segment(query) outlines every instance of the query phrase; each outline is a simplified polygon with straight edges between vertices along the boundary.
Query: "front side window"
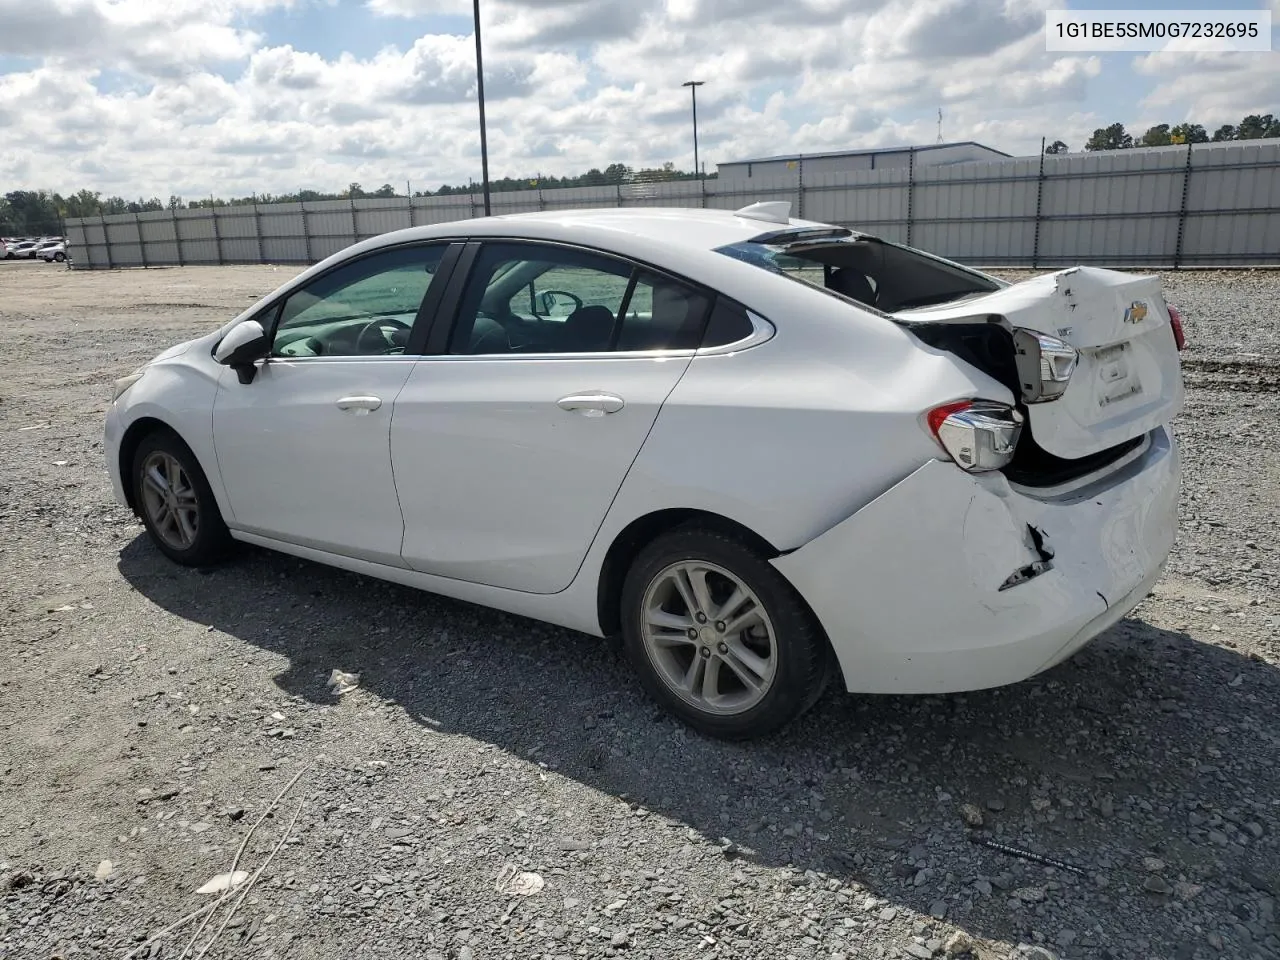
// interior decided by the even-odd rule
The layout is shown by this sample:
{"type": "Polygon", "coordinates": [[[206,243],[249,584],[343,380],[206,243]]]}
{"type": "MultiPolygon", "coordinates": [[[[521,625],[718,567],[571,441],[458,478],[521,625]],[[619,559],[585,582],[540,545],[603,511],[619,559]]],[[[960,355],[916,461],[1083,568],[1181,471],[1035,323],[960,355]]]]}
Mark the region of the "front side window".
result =
{"type": "Polygon", "coordinates": [[[449,347],[450,353],[470,355],[560,354],[691,349],[697,346],[710,304],[709,298],[687,284],[612,257],[565,248],[535,244],[488,244],[479,256],[461,304],[449,347]]]}
{"type": "Polygon", "coordinates": [[[278,357],[373,356],[403,353],[419,309],[447,245],[439,244],[431,246],[394,248],[353,261],[318,278],[286,298],[275,333],[272,354],[278,357]]]}

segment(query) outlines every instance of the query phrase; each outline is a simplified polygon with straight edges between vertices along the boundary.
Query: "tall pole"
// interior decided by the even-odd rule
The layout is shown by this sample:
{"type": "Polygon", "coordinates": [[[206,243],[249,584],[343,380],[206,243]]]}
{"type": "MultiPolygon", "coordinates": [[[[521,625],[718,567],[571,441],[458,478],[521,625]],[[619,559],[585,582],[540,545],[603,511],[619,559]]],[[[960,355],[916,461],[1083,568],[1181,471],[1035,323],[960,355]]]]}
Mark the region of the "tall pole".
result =
{"type": "Polygon", "coordinates": [[[704,81],[688,81],[681,85],[691,89],[692,102],[693,137],[694,147],[695,175],[701,177],[699,161],[697,120],[696,97],[696,91],[697,87],[704,85],[704,81]]]}
{"type": "Polygon", "coordinates": [[[480,11],[479,0],[473,0],[474,24],[479,115],[482,164],[484,216],[491,216],[491,210],[485,112],[480,11]]]}

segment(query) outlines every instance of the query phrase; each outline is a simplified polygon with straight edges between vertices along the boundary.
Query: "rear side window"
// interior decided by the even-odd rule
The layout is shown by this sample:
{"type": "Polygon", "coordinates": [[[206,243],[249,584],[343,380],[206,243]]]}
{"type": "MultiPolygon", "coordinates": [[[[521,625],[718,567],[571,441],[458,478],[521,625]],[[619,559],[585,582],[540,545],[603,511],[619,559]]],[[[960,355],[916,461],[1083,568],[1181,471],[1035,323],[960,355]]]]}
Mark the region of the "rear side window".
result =
{"type": "Polygon", "coordinates": [[[567,354],[696,349],[711,305],[710,298],[690,285],[646,269],[624,259],[549,244],[493,242],[485,245],[476,263],[463,296],[449,346],[450,353],[469,355],[567,354]]]}
{"type": "Polygon", "coordinates": [[[755,331],[755,326],[748,316],[745,308],[722,297],[718,299],[712,312],[700,346],[704,348],[723,346],[741,341],[751,336],[755,331]]]}

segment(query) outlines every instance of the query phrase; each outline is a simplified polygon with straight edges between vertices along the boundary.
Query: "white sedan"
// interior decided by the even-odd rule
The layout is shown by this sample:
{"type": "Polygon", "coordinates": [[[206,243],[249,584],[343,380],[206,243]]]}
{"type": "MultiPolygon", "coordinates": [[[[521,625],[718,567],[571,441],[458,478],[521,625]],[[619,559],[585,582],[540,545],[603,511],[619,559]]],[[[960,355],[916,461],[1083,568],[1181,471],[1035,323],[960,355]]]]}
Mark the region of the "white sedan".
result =
{"type": "Polygon", "coordinates": [[[1082,267],[1011,284],[878,237],[790,217],[788,203],[763,203],[736,212],[674,209],[589,210],[497,217],[404,230],[362,242],[312,267],[215,332],[172,348],[118,383],[106,421],[106,460],[117,497],[140,515],[157,548],[180,564],[211,564],[238,540],[601,636],[620,634],[645,689],[673,713],[710,735],[739,739],[769,733],[810,707],[833,678],[851,692],[940,694],[1018,682],[1062,661],[1135,607],[1157,580],[1175,536],[1179,462],[1169,424],[1182,405],[1181,322],[1155,278],[1082,267]]]}

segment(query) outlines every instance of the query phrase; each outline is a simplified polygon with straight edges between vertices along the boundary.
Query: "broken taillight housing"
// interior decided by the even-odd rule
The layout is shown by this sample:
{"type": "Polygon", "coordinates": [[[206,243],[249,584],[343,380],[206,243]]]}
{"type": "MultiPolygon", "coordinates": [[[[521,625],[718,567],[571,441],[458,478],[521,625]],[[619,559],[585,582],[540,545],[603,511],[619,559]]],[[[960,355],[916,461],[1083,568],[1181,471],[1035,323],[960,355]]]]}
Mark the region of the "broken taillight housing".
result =
{"type": "Polygon", "coordinates": [[[1186,346],[1186,340],[1183,322],[1183,318],[1179,310],[1175,307],[1171,305],[1167,305],[1171,326],[1175,341],[1176,348],[1180,352],[1184,350],[1186,346]]]}
{"type": "Polygon", "coordinates": [[[929,411],[926,420],[930,431],[953,461],[964,470],[974,472],[997,470],[1005,466],[1012,460],[1024,419],[1017,410],[1005,404],[984,400],[963,400],[942,405],[929,411]]]}
{"type": "Polygon", "coordinates": [[[1066,390],[1077,365],[1079,355],[1076,349],[1066,342],[1056,337],[1036,331],[1018,328],[1014,332],[1015,362],[1022,385],[1022,397],[1028,403],[1039,403],[1058,399],[1066,390]]]}

